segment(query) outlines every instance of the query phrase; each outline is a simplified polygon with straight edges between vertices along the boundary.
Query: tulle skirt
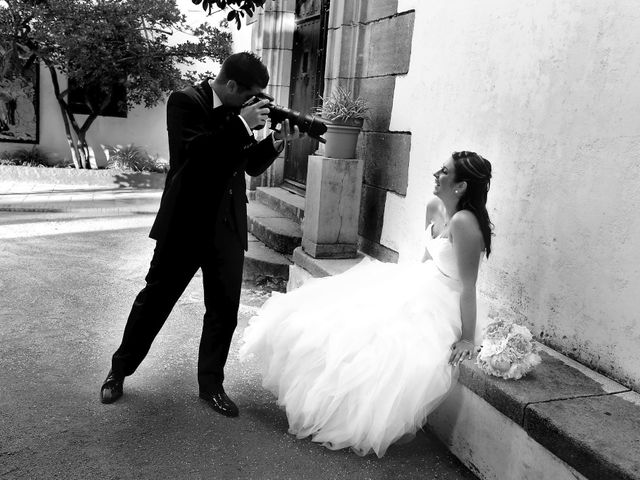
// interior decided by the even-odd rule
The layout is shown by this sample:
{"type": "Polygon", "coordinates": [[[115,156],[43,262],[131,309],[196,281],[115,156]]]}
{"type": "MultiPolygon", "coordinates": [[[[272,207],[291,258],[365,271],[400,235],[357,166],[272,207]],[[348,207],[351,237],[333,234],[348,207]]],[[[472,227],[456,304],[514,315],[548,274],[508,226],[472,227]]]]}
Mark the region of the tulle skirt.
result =
{"type": "Polygon", "coordinates": [[[278,404],[285,409],[289,424],[289,432],[300,438],[309,437],[331,449],[351,448],[361,456],[372,452],[381,457],[390,445],[402,438],[411,438],[425,422],[427,416],[445,397],[456,380],[457,370],[448,364],[451,345],[460,338],[459,283],[443,276],[432,261],[413,264],[393,264],[366,259],[346,272],[336,276],[309,280],[302,287],[286,294],[274,293],[245,329],[240,352],[241,359],[255,358],[266,388],[276,395],[278,404]]]}

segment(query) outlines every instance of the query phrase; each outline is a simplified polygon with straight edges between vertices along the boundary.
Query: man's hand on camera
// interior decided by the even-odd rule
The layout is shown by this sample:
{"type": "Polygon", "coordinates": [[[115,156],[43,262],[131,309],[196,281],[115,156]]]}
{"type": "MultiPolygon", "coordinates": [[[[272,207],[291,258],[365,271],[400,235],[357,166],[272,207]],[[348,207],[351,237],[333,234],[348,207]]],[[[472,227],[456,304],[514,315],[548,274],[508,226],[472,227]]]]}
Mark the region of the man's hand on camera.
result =
{"type": "Polygon", "coordinates": [[[240,112],[240,116],[243,118],[250,129],[255,129],[264,126],[268,118],[269,110],[266,106],[270,101],[267,99],[263,99],[253,104],[243,107],[240,112]]]}
{"type": "Polygon", "coordinates": [[[292,130],[290,127],[289,119],[285,119],[280,125],[280,130],[274,130],[273,135],[275,141],[287,141],[296,139],[302,137],[305,133],[300,133],[299,128],[296,124],[292,130]]]}

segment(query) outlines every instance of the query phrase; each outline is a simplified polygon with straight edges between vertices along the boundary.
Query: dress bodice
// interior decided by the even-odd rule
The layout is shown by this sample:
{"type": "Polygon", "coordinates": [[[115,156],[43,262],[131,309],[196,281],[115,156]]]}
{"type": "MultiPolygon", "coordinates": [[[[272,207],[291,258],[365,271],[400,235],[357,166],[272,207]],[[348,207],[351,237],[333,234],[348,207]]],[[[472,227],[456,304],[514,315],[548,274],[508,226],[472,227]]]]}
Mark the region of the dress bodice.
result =
{"type": "Polygon", "coordinates": [[[430,223],[425,232],[425,245],[437,268],[446,276],[452,279],[459,281],[460,278],[455,254],[453,246],[448,237],[440,235],[433,237],[433,223],[430,223]]]}

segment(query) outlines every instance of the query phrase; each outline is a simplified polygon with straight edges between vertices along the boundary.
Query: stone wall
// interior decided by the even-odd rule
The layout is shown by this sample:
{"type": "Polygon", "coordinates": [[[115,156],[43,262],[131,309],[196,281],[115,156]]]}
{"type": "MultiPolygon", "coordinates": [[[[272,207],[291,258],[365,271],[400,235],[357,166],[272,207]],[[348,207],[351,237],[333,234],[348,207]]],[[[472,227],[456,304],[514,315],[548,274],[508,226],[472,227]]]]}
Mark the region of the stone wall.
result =
{"type": "Polygon", "coordinates": [[[327,45],[327,56],[325,74],[325,95],[329,94],[338,84],[365,98],[370,104],[370,119],[366,121],[359,142],[357,156],[364,160],[364,172],[360,218],[359,223],[360,249],[382,260],[397,261],[397,249],[393,244],[385,246],[382,241],[385,206],[389,195],[405,196],[407,191],[409,156],[411,145],[411,132],[399,131],[390,127],[397,76],[408,74],[414,18],[413,10],[398,13],[398,1],[371,0],[367,1],[336,1],[331,4],[327,45]]]}

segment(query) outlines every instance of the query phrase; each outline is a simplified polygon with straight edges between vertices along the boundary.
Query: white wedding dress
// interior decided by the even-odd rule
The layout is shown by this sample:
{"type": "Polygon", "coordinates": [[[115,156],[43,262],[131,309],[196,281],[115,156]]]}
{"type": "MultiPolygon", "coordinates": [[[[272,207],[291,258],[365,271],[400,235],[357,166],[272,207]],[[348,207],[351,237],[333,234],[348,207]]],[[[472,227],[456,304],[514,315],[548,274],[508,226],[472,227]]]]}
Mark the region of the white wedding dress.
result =
{"type": "MultiPolygon", "coordinates": [[[[300,438],[309,437],[331,449],[350,447],[361,456],[373,452],[381,457],[392,443],[404,437],[409,439],[425,423],[427,415],[443,400],[457,379],[457,369],[448,364],[450,348],[462,335],[459,304],[460,288],[454,251],[448,238],[433,237],[431,224],[426,230],[426,246],[433,260],[422,263],[396,264],[366,259],[341,275],[309,280],[301,287],[286,294],[274,293],[245,330],[240,351],[240,358],[255,357],[263,379],[263,386],[276,395],[278,404],[285,409],[291,433],[300,438]]],[[[478,308],[477,333],[483,323],[483,308],[478,308]]]]}

